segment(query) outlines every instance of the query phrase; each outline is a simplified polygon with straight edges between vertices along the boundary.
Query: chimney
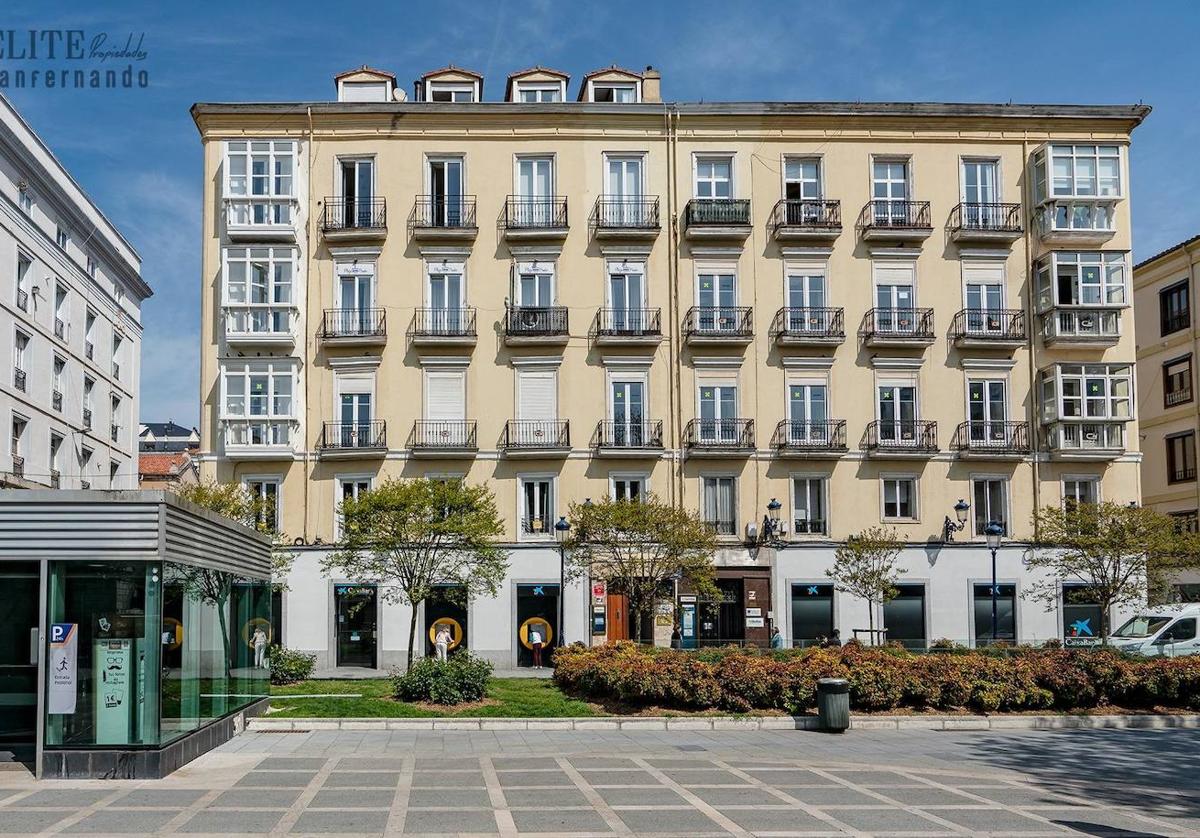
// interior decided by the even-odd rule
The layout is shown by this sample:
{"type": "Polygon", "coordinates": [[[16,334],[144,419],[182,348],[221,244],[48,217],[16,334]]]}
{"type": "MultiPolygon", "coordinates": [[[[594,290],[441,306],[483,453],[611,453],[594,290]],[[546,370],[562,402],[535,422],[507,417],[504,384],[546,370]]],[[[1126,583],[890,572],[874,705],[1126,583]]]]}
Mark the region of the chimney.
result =
{"type": "Polygon", "coordinates": [[[652,66],[648,65],[643,75],[642,90],[642,101],[658,103],[662,101],[661,94],[661,73],[652,66]]]}

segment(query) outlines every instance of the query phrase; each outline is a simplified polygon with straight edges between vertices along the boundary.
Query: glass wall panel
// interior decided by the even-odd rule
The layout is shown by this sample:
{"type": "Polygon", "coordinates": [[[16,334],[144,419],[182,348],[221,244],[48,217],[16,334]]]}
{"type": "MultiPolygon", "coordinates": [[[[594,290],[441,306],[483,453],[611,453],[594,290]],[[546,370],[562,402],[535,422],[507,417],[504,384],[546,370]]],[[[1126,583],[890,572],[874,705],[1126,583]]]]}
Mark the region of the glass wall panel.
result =
{"type": "Polygon", "coordinates": [[[897,596],[883,605],[883,620],[887,631],[886,640],[901,642],[906,648],[923,649],[927,646],[925,615],[925,586],[921,584],[899,584],[897,596]]]}
{"type": "MultiPolygon", "coordinates": [[[[997,584],[996,589],[996,640],[1012,642],[1016,639],[1015,615],[1016,611],[1016,587],[1012,584],[997,584]]],[[[978,583],[973,585],[973,598],[975,637],[977,645],[988,645],[992,639],[992,585],[978,583]]]]}
{"type": "Polygon", "coordinates": [[[791,598],[793,646],[799,647],[811,645],[823,641],[831,635],[833,630],[833,585],[799,583],[792,585],[791,598]]]}

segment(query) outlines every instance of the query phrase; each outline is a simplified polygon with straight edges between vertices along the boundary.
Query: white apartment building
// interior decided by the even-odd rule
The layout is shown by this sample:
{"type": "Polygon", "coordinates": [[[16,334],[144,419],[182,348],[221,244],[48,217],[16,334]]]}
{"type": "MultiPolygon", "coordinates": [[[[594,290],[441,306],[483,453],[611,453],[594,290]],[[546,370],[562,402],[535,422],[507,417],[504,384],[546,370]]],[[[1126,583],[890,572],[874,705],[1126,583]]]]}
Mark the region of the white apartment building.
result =
{"type": "Polygon", "coordinates": [[[78,489],[136,488],[142,302],[153,293],[140,274],[140,256],[84,191],[7,99],[0,95],[0,366],[0,420],[5,426],[0,448],[0,486],[78,489]]]}

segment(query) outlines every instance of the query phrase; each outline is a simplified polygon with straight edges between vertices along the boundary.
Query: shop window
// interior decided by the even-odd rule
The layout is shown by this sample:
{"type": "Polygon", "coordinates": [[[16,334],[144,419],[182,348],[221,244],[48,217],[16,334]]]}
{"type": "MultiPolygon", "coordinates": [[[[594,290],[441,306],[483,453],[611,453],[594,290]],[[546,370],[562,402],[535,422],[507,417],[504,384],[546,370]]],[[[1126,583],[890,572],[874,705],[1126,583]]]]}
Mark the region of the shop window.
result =
{"type": "Polygon", "coordinates": [[[899,642],[907,648],[924,650],[927,645],[926,620],[926,589],[924,584],[901,584],[896,586],[897,595],[883,605],[883,624],[886,629],[886,641],[891,642],[899,642]]]}
{"type": "Polygon", "coordinates": [[[994,635],[992,625],[992,585],[988,583],[977,583],[973,585],[974,629],[976,646],[989,645],[993,640],[1012,643],[1016,640],[1016,586],[1012,584],[997,584],[996,589],[996,629],[994,635]]]}
{"type": "Polygon", "coordinates": [[[818,645],[831,636],[833,632],[833,586],[829,584],[794,583],[791,590],[792,646],[797,647],[818,645]]]}

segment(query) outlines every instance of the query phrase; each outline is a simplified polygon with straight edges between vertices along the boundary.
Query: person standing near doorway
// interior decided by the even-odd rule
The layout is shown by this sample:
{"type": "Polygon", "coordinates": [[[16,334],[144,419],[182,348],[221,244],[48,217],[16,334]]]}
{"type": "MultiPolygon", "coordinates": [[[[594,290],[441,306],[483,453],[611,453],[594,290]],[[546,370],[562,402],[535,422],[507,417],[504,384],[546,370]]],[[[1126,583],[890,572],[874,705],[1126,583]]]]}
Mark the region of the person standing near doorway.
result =
{"type": "Polygon", "coordinates": [[[543,668],[542,659],[542,652],[544,640],[540,628],[536,624],[530,627],[528,634],[533,656],[533,668],[538,669],[543,668]]]}
{"type": "Polygon", "coordinates": [[[251,640],[254,652],[254,667],[261,669],[266,667],[266,651],[268,643],[268,639],[267,635],[261,626],[256,626],[255,630],[252,635],[251,640]]]}
{"type": "Polygon", "coordinates": [[[448,650],[451,639],[451,634],[447,624],[439,624],[438,629],[435,635],[435,648],[437,660],[444,662],[448,660],[448,650]]]}

